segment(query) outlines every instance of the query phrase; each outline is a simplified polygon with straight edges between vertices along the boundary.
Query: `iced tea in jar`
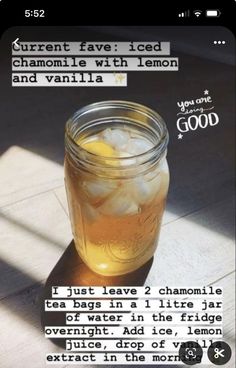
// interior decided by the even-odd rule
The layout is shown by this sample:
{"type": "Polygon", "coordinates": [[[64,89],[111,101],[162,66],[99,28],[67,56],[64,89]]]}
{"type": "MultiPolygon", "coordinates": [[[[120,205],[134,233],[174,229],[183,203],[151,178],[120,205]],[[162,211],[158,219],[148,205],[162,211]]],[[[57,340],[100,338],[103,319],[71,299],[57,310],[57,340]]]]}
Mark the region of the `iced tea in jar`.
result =
{"type": "Polygon", "coordinates": [[[140,104],[124,101],[106,101],[92,104],[81,109],[72,116],[66,124],[65,145],[65,181],[72,229],[76,248],[81,258],[90,269],[99,274],[112,276],[125,274],[134,271],[146,263],[153,255],[157,246],[160,229],[169,183],[169,172],[166,157],[168,138],[168,133],[163,119],[154,111],[140,104]]]}

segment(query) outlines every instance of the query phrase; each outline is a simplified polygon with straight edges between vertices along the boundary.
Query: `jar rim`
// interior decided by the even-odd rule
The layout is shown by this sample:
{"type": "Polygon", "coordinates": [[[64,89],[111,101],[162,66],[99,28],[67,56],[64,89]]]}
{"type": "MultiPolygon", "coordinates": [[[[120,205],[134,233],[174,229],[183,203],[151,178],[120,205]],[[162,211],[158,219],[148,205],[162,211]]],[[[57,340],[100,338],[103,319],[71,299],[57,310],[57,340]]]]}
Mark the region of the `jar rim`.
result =
{"type": "MultiPolygon", "coordinates": [[[[163,118],[155,111],[150,108],[138,103],[129,101],[121,100],[106,100],[89,104],[81,108],[75,112],[72,116],[66,123],[66,137],[69,141],[72,148],[74,152],[79,149],[91,158],[104,159],[104,158],[110,162],[117,162],[117,160],[125,162],[133,158],[138,158],[143,159],[146,163],[145,157],[150,157],[152,153],[161,157],[165,151],[168,144],[169,138],[168,131],[165,123],[163,118]],[[83,116],[94,111],[102,110],[108,108],[112,109],[119,108],[125,108],[123,109],[134,111],[143,115],[144,115],[150,119],[161,128],[161,134],[158,138],[157,143],[153,147],[142,153],[130,156],[121,157],[117,156],[108,156],[104,157],[101,155],[90,152],[85,149],[77,144],[74,138],[71,134],[71,125],[83,116]]],[[[132,121],[132,118],[122,118],[123,120],[132,121]]],[[[99,118],[97,122],[102,121],[99,118]]],[[[113,117],[110,118],[113,120],[113,117]]]]}

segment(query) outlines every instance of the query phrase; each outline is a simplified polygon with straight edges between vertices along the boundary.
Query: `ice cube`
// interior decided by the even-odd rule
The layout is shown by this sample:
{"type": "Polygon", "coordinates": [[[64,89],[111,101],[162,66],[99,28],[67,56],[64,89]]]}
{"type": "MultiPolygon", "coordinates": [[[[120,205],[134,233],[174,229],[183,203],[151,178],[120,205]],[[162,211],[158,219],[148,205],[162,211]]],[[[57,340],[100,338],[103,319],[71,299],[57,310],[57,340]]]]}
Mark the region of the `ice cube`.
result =
{"type": "Polygon", "coordinates": [[[159,170],[163,173],[167,174],[169,173],[169,169],[168,164],[166,158],[165,158],[161,160],[159,164],[159,170]]]}
{"type": "Polygon", "coordinates": [[[145,197],[150,193],[150,189],[148,184],[143,177],[137,177],[139,178],[135,178],[133,182],[134,188],[136,190],[138,194],[144,197],[145,197]]]}
{"type": "Polygon", "coordinates": [[[107,215],[114,215],[118,216],[129,215],[137,214],[139,210],[139,208],[137,204],[133,198],[123,189],[124,190],[119,190],[115,192],[116,193],[112,195],[98,208],[101,213],[107,215]]]}
{"type": "Polygon", "coordinates": [[[83,183],[83,187],[87,193],[90,197],[94,198],[98,197],[103,198],[107,197],[113,191],[117,188],[117,184],[115,181],[109,180],[104,180],[98,179],[95,181],[87,181],[83,183]]]}
{"type": "Polygon", "coordinates": [[[158,192],[160,190],[161,182],[161,175],[158,175],[153,178],[153,177],[149,180],[148,173],[147,175],[143,176],[133,179],[133,185],[132,183],[133,191],[133,196],[138,203],[142,205],[143,204],[150,202],[158,192]]]}
{"type": "Polygon", "coordinates": [[[94,207],[87,203],[85,203],[82,210],[82,214],[85,216],[88,221],[92,222],[96,220],[98,218],[99,214],[99,213],[94,207]]]}
{"type": "Polygon", "coordinates": [[[119,157],[127,158],[124,160],[121,159],[119,162],[121,166],[125,166],[134,165],[138,162],[137,161],[135,158],[132,157],[134,156],[126,152],[119,152],[119,157]],[[128,158],[131,157],[133,158],[128,158]]]}
{"type": "Polygon", "coordinates": [[[150,198],[151,194],[151,186],[147,183],[143,177],[140,177],[133,179],[133,185],[132,183],[133,192],[132,194],[135,199],[139,204],[143,204],[150,198]]]}
{"type": "Polygon", "coordinates": [[[157,175],[153,178],[153,179],[148,182],[148,183],[151,187],[151,191],[154,197],[158,192],[159,192],[162,184],[162,176],[163,175],[159,174],[157,175]]]}
{"type": "Polygon", "coordinates": [[[144,138],[131,138],[128,142],[126,148],[127,152],[132,155],[138,155],[146,152],[152,148],[153,148],[153,144],[151,142],[144,138]]]}
{"type": "Polygon", "coordinates": [[[125,130],[117,129],[106,128],[101,134],[102,139],[106,142],[114,147],[114,149],[118,151],[122,149],[122,147],[126,145],[130,137],[129,133],[125,130]]]}

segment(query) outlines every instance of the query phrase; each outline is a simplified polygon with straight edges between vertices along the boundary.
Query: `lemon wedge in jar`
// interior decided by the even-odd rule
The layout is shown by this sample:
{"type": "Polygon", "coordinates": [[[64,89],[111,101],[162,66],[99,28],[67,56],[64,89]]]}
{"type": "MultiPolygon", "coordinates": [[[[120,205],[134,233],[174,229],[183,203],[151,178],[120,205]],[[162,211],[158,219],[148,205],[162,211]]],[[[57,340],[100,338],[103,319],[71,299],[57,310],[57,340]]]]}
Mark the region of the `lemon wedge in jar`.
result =
{"type": "Polygon", "coordinates": [[[119,166],[119,160],[110,160],[105,158],[108,157],[118,157],[117,153],[111,145],[101,140],[92,140],[94,141],[77,142],[81,147],[87,151],[96,155],[103,159],[104,159],[104,163],[109,165],[112,166],[119,166]]]}
{"type": "Polygon", "coordinates": [[[95,141],[80,143],[80,145],[81,147],[89,152],[100,156],[107,157],[113,157],[115,156],[115,152],[113,148],[108,144],[102,141],[97,140],[95,141]]]}
{"type": "MultiPolygon", "coordinates": [[[[88,197],[90,202],[92,205],[104,200],[107,197],[114,191],[116,190],[119,183],[115,180],[110,180],[112,179],[106,177],[107,174],[106,165],[109,165],[109,167],[117,166],[118,162],[108,158],[117,157],[116,153],[112,146],[100,140],[96,139],[91,141],[77,141],[77,144],[88,152],[96,155],[103,160],[99,163],[104,163],[104,170],[100,164],[99,170],[99,174],[105,174],[105,177],[88,176],[83,183],[83,189],[88,197]]],[[[85,211],[89,218],[93,217],[93,212],[89,209],[88,211],[85,211]]],[[[113,173],[109,172],[110,175],[114,174],[114,170],[111,171],[113,173]]]]}

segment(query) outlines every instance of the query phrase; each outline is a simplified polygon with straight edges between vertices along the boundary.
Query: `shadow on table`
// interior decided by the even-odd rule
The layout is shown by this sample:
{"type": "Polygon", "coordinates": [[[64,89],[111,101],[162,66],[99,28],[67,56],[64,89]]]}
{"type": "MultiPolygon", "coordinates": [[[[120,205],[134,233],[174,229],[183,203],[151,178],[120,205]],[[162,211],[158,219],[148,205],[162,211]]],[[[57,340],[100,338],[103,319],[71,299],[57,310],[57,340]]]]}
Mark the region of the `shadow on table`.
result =
{"type": "MultiPolygon", "coordinates": [[[[44,303],[45,299],[49,299],[52,297],[51,290],[52,286],[141,286],[144,284],[153,262],[153,257],[143,266],[137,270],[131,273],[119,276],[103,276],[95,273],[86,266],[79,256],[74,245],[74,241],[72,241],[67,248],[60,259],[51,272],[46,282],[43,293],[41,303],[41,323],[44,330],[45,326],[65,326],[65,312],[46,312],[44,309],[44,303]]],[[[65,349],[65,343],[66,339],[51,339],[52,342],[65,349]]]]}

